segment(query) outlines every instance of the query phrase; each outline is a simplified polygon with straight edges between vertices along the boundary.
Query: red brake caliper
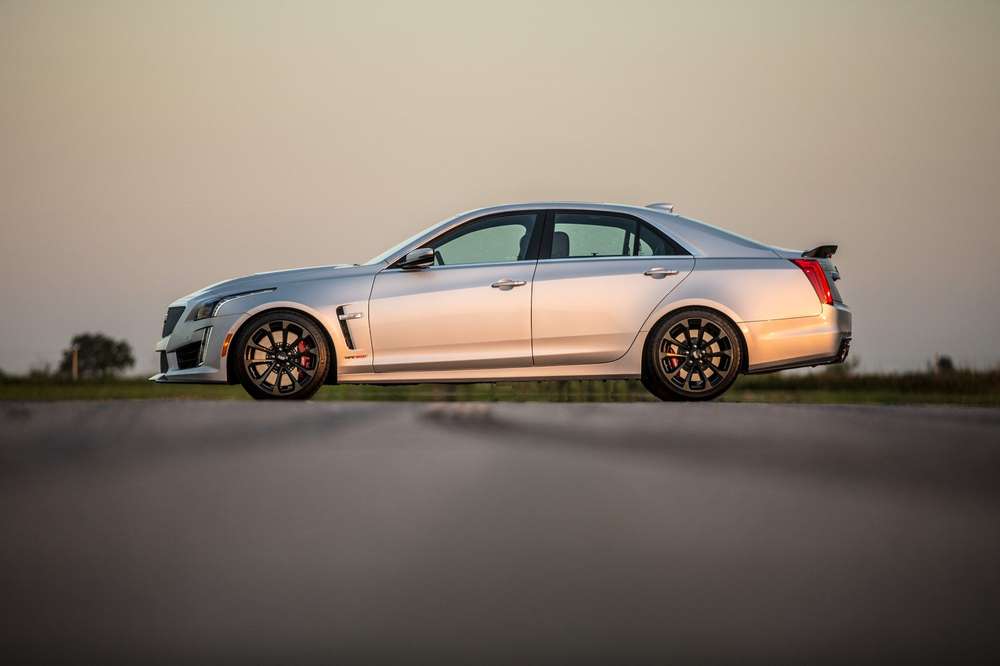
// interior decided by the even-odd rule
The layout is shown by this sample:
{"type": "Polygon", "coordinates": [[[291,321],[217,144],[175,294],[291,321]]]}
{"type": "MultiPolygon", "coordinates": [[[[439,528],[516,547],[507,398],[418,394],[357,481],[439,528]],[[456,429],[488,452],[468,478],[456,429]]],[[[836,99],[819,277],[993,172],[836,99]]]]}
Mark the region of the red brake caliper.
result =
{"type": "MultiPolygon", "coordinates": [[[[302,355],[304,356],[300,356],[300,363],[302,367],[307,369],[310,368],[311,357],[302,355]]],[[[301,354],[305,354],[307,349],[304,340],[299,340],[297,347],[297,351],[301,354]]]]}
{"type": "MultiPolygon", "coordinates": [[[[668,365],[670,370],[674,370],[681,364],[681,360],[675,356],[668,357],[668,365]]],[[[675,346],[676,345],[668,344],[668,352],[672,353],[676,353],[680,350],[675,346]]]]}

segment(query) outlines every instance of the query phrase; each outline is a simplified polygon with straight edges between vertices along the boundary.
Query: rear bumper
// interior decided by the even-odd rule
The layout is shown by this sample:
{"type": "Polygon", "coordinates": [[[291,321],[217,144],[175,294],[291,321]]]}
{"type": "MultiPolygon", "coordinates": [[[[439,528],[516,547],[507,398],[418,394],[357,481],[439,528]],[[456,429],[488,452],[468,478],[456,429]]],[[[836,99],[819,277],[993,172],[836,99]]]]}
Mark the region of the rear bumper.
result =
{"type": "Polygon", "coordinates": [[[806,367],[843,362],[848,355],[852,336],[852,314],[844,304],[824,305],[819,316],[757,322],[743,322],[740,326],[747,343],[749,373],[769,372],[793,368],[806,367]]]}

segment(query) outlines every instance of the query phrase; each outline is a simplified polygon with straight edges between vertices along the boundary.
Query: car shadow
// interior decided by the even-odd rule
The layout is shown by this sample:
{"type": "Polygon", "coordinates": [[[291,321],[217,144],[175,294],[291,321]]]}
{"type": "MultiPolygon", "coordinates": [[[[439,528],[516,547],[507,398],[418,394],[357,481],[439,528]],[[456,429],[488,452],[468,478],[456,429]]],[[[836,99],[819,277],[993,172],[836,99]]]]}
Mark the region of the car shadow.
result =
{"type": "Polygon", "coordinates": [[[858,485],[901,491],[1000,501],[1000,412],[991,410],[880,407],[876,406],[746,405],[714,403],[704,404],[627,405],[626,410],[636,417],[621,427],[599,425],[602,412],[621,420],[620,408],[609,405],[549,405],[521,416],[511,404],[473,409],[456,405],[429,406],[423,413],[424,420],[513,446],[562,448],[614,457],[627,456],[647,458],[651,464],[685,463],[762,474],[796,475],[828,483],[858,485]]]}

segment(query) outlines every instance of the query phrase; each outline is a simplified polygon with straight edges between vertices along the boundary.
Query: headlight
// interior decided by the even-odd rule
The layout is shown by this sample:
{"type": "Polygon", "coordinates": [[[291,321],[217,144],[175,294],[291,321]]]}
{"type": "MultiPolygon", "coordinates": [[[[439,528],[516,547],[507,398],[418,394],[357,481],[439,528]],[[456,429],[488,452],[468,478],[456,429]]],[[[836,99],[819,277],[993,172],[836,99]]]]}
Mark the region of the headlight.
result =
{"type": "Polygon", "coordinates": [[[188,318],[191,321],[195,321],[207,318],[212,317],[217,307],[220,303],[222,299],[217,299],[212,301],[201,304],[192,311],[188,318]]]}
{"type": "Polygon", "coordinates": [[[194,308],[188,318],[189,321],[196,321],[216,316],[218,312],[225,303],[235,299],[257,294],[275,291],[275,288],[270,288],[238,293],[215,298],[215,299],[201,303],[194,308]]]}

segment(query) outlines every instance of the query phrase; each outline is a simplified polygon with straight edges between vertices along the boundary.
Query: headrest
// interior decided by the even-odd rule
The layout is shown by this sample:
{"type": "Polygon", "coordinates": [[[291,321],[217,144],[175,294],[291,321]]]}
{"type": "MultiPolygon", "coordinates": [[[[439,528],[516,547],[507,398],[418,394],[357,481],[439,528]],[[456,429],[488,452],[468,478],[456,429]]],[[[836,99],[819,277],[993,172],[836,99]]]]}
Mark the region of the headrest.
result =
{"type": "Polygon", "coordinates": [[[551,258],[565,258],[569,256],[569,238],[568,233],[557,231],[553,233],[551,254],[551,258]]]}

